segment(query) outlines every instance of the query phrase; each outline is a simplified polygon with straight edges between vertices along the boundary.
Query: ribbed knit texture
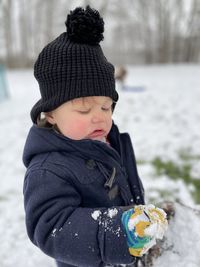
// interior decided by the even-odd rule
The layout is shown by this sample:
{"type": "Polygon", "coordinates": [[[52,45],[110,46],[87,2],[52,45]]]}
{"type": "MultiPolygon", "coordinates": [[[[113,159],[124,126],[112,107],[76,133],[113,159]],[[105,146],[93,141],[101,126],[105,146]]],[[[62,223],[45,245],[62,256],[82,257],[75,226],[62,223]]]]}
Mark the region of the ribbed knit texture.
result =
{"type": "Polygon", "coordinates": [[[53,110],[65,102],[76,98],[90,96],[107,96],[112,98],[116,102],[118,99],[118,95],[115,89],[114,68],[112,64],[107,61],[99,44],[94,45],[75,43],[69,39],[66,32],[64,32],[53,41],[43,48],[34,66],[34,74],[39,84],[41,96],[41,98],[34,106],[31,111],[31,116],[33,123],[36,123],[38,117],[41,112],[47,112],[53,110]]]}

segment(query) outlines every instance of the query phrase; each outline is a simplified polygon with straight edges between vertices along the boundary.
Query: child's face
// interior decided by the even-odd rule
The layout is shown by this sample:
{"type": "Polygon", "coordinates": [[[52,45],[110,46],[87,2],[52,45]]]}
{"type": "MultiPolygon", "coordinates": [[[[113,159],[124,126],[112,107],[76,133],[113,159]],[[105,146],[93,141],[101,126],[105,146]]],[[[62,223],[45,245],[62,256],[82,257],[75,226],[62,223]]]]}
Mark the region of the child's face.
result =
{"type": "Polygon", "coordinates": [[[97,96],[93,97],[89,97],[79,98],[67,102],[63,104],[53,111],[46,114],[47,121],[52,124],[57,126],[60,132],[65,136],[75,140],[88,139],[103,141],[108,134],[111,128],[112,124],[112,104],[113,102],[111,98],[102,96],[97,96]]]}

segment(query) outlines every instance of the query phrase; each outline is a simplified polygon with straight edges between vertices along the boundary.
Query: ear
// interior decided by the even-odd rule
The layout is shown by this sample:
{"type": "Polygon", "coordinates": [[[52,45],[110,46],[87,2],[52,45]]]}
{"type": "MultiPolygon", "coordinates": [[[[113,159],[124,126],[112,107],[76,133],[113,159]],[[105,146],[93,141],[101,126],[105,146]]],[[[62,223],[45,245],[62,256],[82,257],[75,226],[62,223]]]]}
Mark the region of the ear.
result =
{"type": "Polygon", "coordinates": [[[45,117],[48,123],[52,124],[52,125],[56,124],[54,117],[53,112],[45,112],[45,117]]]}

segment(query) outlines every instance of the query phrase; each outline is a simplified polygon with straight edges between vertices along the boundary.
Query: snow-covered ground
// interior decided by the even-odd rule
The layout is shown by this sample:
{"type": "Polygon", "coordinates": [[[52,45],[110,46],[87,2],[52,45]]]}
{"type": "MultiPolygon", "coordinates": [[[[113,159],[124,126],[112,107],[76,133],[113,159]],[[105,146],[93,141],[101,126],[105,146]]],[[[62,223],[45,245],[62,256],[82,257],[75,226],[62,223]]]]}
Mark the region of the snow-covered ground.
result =
{"type": "MultiPolygon", "coordinates": [[[[200,179],[200,163],[197,159],[200,154],[200,110],[199,106],[200,92],[200,66],[185,65],[173,66],[137,67],[129,67],[126,85],[144,86],[145,90],[141,92],[120,92],[120,100],[116,107],[114,119],[122,131],[128,131],[132,138],[137,159],[145,163],[138,166],[140,175],[145,186],[147,203],[153,197],[160,201],[158,191],[166,188],[171,191],[183,202],[191,206],[195,206],[189,190],[181,180],[175,182],[164,176],[155,177],[153,166],[148,162],[158,156],[163,159],[168,159],[179,162],[178,152],[183,150],[195,156],[192,162],[193,172],[196,179],[200,179]]],[[[10,95],[10,99],[0,103],[0,122],[1,126],[0,137],[0,171],[1,175],[0,186],[0,267],[32,267],[36,266],[49,267],[55,266],[54,261],[46,256],[31,244],[27,237],[24,222],[23,197],[23,180],[25,169],[21,160],[25,139],[31,124],[29,113],[32,106],[39,98],[38,86],[30,70],[7,71],[7,77],[10,95]]],[[[169,241],[174,238],[177,254],[173,253],[170,263],[171,266],[190,267],[200,267],[200,259],[198,251],[200,245],[200,235],[197,231],[200,227],[199,216],[190,213],[184,216],[182,208],[178,207],[176,214],[180,214],[177,224],[173,225],[172,230],[168,235],[169,241]],[[177,239],[175,234],[180,232],[181,228],[183,232],[183,243],[179,233],[177,239]],[[191,224],[193,219],[196,224],[191,224]],[[187,240],[184,239],[184,232],[187,240]],[[183,231],[184,227],[187,231],[183,231]],[[189,231],[191,227],[193,231],[189,231]]],[[[171,254],[165,254],[159,260],[156,266],[168,267],[171,254]]]]}

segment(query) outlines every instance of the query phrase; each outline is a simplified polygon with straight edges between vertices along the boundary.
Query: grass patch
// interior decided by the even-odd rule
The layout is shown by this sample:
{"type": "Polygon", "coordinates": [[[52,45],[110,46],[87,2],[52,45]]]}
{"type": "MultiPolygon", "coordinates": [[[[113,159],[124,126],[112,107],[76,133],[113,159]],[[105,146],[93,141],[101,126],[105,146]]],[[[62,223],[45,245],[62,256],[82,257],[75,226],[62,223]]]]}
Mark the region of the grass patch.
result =
{"type": "Polygon", "coordinates": [[[165,175],[174,180],[182,179],[187,185],[193,185],[195,190],[192,194],[193,199],[194,198],[195,202],[200,203],[200,180],[196,179],[191,175],[192,165],[191,160],[197,160],[199,156],[195,156],[195,157],[190,154],[187,154],[186,151],[180,151],[179,155],[181,162],[179,165],[174,162],[170,160],[165,161],[163,160],[159,157],[156,158],[151,162],[155,169],[157,175],[165,175]]]}
{"type": "Polygon", "coordinates": [[[156,171],[158,175],[162,175],[164,174],[175,180],[182,178],[186,183],[190,182],[191,178],[190,174],[191,170],[191,165],[187,163],[183,164],[182,166],[176,165],[173,161],[169,160],[168,161],[164,161],[160,158],[157,157],[151,162],[156,170],[156,171]]]}
{"type": "Polygon", "coordinates": [[[142,165],[148,163],[147,161],[141,159],[137,159],[137,165],[142,165]]]}

